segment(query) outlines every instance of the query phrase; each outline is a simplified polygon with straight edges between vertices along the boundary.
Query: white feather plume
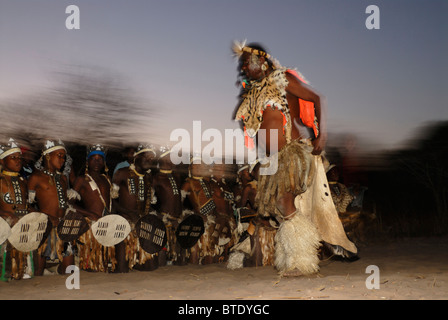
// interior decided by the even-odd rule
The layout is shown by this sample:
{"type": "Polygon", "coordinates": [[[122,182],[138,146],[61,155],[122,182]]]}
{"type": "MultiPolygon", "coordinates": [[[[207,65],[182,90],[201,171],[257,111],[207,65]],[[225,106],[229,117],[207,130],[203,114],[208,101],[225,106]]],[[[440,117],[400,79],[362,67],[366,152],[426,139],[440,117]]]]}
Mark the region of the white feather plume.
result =
{"type": "Polygon", "coordinates": [[[246,45],[247,40],[243,40],[242,42],[234,40],[236,41],[233,42],[232,51],[234,52],[234,56],[237,58],[241,57],[241,56],[243,53],[243,49],[246,45]]]}

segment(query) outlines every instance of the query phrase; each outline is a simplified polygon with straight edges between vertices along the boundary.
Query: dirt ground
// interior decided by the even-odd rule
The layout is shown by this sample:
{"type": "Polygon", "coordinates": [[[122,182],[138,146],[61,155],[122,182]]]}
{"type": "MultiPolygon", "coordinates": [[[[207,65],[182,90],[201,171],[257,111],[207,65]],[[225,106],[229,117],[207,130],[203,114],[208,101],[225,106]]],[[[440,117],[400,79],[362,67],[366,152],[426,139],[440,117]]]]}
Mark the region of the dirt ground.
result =
{"type": "Polygon", "coordinates": [[[24,280],[0,283],[0,300],[100,300],[288,300],[448,300],[448,237],[437,237],[394,240],[360,247],[359,260],[352,262],[345,262],[329,260],[322,262],[320,276],[310,277],[279,278],[273,267],[246,268],[235,271],[226,269],[224,264],[201,266],[192,265],[182,266],[166,266],[150,272],[131,271],[127,274],[112,274],[80,272],[80,289],[66,289],[66,281],[70,275],[51,275],[24,280]],[[366,273],[366,268],[371,265],[377,266],[379,271],[379,289],[368,289],[365,282],[374,283],[370,280],[371,273],[366,273]]]}

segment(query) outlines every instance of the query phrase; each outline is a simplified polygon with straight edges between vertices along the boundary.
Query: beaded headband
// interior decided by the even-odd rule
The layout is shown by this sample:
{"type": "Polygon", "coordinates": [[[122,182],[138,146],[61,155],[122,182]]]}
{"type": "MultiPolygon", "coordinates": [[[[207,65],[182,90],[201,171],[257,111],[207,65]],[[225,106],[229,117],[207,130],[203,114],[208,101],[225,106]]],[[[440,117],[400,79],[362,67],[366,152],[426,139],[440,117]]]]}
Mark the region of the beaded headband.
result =
{"type": "Polygon", "coordinates": [[[66,151],[66,149],[64,143],[59,139],[57,142],[49,140],[47,140],[42,151],[42,155],[45,155],[57,150],[62,149],[66,151]]]}
{"type": "Polygon", "coordinates": [[[92,156],[97,154],[103,156],[101,157],[106,158],[106,148],[100,144],[96,144],[88,147],[87,152],[87,159],[88,159],[92,156]]]}
{"type": "Polygon", "coordinates": [[[14,153],[22,153],[20,148],[16,142],[11,137],[6,145],[1,145],[0,148],[0,159],[3,159],[10,155],[14,153]]]}
{"type": "Polygon", "coordinates": [[[257,56],[264,57],[272,62],[273,67],[277,69],[281,67],[280,63],[269,54],[267,52],[253,48],[246,46],[247,39],[241,42],[237,41],[233,41],[232,52],[233,50],[235,58],[240,58],[244,52],[246,52],[257,55],[257,56]]]}
{"type": "Polygon", "coordinates": [[[134,153],[134,157],[140,154],[145,152],[149,152],[153,153],[154,156],[156,156],[156,153],[153,146],[151,145],[145,145],[141,144],[137,147],[137,151],[134,153]]]}

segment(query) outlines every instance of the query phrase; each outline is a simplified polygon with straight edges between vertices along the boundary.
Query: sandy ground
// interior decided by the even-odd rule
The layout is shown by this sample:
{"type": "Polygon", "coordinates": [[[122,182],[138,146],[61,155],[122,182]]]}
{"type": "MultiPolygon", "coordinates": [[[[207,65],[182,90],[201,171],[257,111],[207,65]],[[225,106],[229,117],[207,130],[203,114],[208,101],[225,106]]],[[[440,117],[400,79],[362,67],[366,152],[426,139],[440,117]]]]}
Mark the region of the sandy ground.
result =
{"type": "Polygon", "coordinates": [[[360,248],[360,259],[354,262],[328,261],[322,262],[320,276],[311,277],[279,278],[273,267],[246,268],[236,271],[229,270],[222,264],[202,266],[165,266],[151,272],[133,271],[127,274],[109,274],[80,272],[80,289],[67,290],[66,283],[69,275],[51,275],[25,280],[5,282],[0,283],[0,300],[50,299],[65,300],[87,299],[126,300],[142,299],[155,300],[333,300],[389,300],[444,300],[448,299],[448,237],[441,238],[424,238],[387,241],[360,248]],[[379,289],[368,289],[365,284],[371,274],[365,271],[370,264],[379,267],[379,289]]]}

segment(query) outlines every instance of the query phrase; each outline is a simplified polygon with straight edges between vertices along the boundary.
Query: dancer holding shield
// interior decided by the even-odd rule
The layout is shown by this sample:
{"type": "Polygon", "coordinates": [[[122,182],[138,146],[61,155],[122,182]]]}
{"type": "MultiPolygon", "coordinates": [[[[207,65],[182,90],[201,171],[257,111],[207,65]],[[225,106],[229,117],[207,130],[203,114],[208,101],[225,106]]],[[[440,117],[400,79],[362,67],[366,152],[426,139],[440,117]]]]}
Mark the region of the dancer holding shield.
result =
{"type": "MultiPolygon", "coordinates": [[[[11,138],[6,144],[0,145],[0,164],[1,168],[0,177],[0,218],[2,221],[3,230],[0,234],[8,232],[8,238],[11,232],[9,226],[12,227],[23,217],[28,213],[28,195],[27,182],[19,175],[22,168],[22,153],[18,143],[11,138]]],[[[29,252],[23,252],[14,247],[9,241],[5,242],[0,239],[1,250],[3,262],[3,266],[2,270],[8,270],[10,277],[16,280],[32,276],[31,263],[29,256],[29,252]]],[[[5,273],[2,272],[1,278],[6,279],[5,273]]]]}

